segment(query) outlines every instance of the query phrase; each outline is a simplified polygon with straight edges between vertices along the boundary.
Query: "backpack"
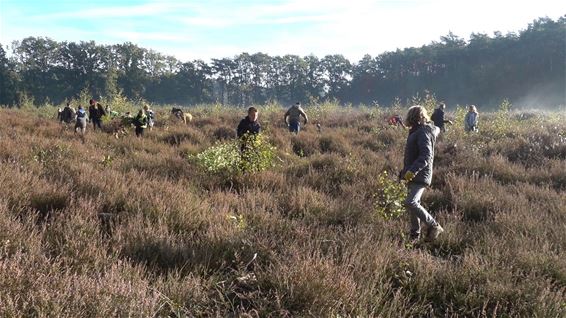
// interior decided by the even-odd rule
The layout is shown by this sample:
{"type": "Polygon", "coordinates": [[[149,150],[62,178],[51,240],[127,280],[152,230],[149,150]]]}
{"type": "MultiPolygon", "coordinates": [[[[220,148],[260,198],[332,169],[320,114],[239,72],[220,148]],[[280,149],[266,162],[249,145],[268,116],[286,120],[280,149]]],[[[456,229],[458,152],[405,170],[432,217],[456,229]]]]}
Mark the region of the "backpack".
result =
{"type": "Polygon", "coordinates": [[[86,111],[83,109],[79,109],[77,112],[77,119],[84,118],[86,118],[86,111]]]}

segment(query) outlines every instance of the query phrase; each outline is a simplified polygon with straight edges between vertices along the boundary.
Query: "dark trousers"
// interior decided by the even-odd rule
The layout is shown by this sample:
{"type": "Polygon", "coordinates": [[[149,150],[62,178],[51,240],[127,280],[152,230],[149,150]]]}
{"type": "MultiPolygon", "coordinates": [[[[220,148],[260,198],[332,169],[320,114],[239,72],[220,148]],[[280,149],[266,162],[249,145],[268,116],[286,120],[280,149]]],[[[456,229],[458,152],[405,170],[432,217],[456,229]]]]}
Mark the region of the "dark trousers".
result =
{"type": "Polygon", "coordinates": [[[144,132],[144,128],[140,127],[136,127],[135,129],[135,133],[137,137],[143,137],[144,132]]]}
{"type": "Polygon", "coordinates": [[[300,122],[296,121],[292,121],[291,123],[290,121],[288,127],[290,132],[296,133],[298,134],[300,130],[300,122]]]}
{"type": "Polygon", "coordinates": [[[93,129],[96,130],[97,125],[99,129],[102,129],[101,124],[101,119],[95,118],[93,118],[92,121],[93,125],[93,129]]]}

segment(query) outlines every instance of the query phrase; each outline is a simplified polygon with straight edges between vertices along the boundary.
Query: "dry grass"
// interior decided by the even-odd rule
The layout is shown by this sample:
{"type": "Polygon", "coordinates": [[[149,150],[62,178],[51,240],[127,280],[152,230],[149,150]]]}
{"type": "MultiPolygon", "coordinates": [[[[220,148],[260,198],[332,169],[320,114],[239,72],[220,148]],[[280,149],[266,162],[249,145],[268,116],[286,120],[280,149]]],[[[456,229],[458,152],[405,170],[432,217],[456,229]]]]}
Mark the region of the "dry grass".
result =
{"type": "Polygon", "coordinates": [[[415,247],[407,246],[403,236],[407,228],[407,219],[382,220],[373,211],[377,176],[384,170],[394,177],[401,165],[406,131],[385,126],[386,113],[349,109],[318,110],[314,117],[323,124],[321,133],[308,124],[297,138],[287,132],[277,111],[264,111],[260,118],[272,143],[277,147],[278,160],[275,168],[251,175],[210,176],[186,158],[233,136],[240,114],[233,111],[211,111],[203,108],[193,111],[194,121],[187,127],[163,120],[141,140],[131,134],[119,139],[108,133],[88,131],[84,143],[69,129],[62,128],[56,121],[17,111],[1,109],[0,144],[0,317],[165,317],[206,316],[281,317],[302,316],[325,317],[415,317],[452,316],[487,317],[563,317],[566,313],[566,235],[566,128],[564,115],[537,116],[530,122],[508,121],[505,126],[483,113],[481,134],[465,135],[452,128],[438,143],[434,183],[423,199],[447,230],[436,243],[415,247]]]}

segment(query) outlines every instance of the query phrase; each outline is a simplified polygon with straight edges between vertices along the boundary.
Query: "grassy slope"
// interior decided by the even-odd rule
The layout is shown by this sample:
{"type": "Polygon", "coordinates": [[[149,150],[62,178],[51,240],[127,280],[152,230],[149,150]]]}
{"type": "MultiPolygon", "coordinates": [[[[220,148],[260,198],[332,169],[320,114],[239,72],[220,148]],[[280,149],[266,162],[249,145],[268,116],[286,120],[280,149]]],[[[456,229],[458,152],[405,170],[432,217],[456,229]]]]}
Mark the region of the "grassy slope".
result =
{"type": "Polygon", "coordinates": [[[232,313],[254,316],[518,316],[558,317],[565,315],[566,277],[566,198],[566,142],[564,114],[518,122],[482,113],[482,133],[466,137],[458,125],[438,142],[434,183],[423,199],[447,231],[436,243],[419,248],[406,248],[401,237],[408,227],[406,219],[383,221],[372,210],[379,172],[386,170],[395,175],[401,164],[406,131],[385,127],[383,112],[334,108],[311,110],[311,118],[323,122],[322,134],[309,125],[297,140],[281,127],[281,111],[260,112],[260,118],[281,159],[276,168],[250,176],[237,176],[229,180],[208,175],[185,158],[214,144],[219,139],[232,137],[241,112],[197,110],[192,124],[185,128],[165,121],[142,141],[130,135],[117,140],[110,134],[88,131],[85,144],[53,120],[17,111],[1,110],[0,143],[0,316],[99,316],[225,316],[232,313]]]}

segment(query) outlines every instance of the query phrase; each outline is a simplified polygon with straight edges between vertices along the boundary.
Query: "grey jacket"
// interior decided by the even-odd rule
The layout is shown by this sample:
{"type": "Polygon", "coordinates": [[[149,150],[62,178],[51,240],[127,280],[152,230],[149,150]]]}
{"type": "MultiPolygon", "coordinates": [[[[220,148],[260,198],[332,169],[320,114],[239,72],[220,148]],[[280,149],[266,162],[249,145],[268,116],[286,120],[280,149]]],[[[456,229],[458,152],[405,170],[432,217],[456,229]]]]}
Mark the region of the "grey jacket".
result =
{"type": "Polygon", "coordinates": [[[465,117],[465,131],[475,131],[477,130],[478,120],[478,113],[472,112],[468,112],[465,117]]]}
{"type": "Polygon", "coordinates": [[[436,138],[440,132],[439,128],[430,123],[429,124],[421,125],[411,130],[406,143],[404,158],[404,167],[400,174],[400,178],[408,171],[412,171],[415,175],[414,179],[410,182],[430,185],[432,180],[433,171],[434,149],[436,138]]]}

